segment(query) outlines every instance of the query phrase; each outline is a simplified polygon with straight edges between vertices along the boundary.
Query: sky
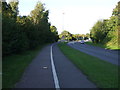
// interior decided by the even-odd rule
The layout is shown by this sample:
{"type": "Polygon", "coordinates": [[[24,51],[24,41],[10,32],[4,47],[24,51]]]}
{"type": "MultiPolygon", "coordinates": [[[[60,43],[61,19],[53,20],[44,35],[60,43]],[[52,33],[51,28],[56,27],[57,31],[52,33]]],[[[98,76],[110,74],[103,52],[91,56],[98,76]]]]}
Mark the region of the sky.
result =
{"type": "MultiPolygon", "coordinates": [[[[19,14],[22,15],[29,15],[30,13],[34,8],[37,2],[40,1],[45,4],[46,11],[47,10],[49,10],[49,21],[51,24],[52,25],[56,26],[59,34],[64,30],[66,30],[73,34],[85,34],[90,32],[90,30],[95,23],[99,20],[104,19],[109,19],[109,18],[112,14],[112,12],[116,5],[119,0],[19,0],[19,14]]],[[[10,0],[6,0],[8,1],[10,0]]]]}

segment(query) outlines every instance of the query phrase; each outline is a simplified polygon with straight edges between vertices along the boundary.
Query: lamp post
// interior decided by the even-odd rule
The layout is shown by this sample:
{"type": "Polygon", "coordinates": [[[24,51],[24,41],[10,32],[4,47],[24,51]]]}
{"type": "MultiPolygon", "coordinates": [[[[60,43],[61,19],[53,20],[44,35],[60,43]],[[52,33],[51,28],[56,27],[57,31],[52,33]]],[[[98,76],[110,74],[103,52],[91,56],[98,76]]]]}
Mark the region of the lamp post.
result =
{"type": "Polygon", "coordinates": [[[62,15],[63,13],[63,23],[62,30],[64,30],[64,15],[65,13],[63,11],[62,15]]]}

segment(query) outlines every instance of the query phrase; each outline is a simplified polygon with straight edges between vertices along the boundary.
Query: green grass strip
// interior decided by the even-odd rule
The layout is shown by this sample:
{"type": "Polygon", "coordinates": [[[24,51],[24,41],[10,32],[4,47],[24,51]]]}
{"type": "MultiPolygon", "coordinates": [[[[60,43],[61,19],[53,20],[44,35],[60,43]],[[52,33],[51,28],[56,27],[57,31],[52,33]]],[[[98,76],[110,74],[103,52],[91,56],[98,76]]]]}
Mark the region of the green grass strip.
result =
{"type": "Polygon", "coordinates": [[[66,56],[81,70],[82,70],[83,73],[88,76],[88,79],[95,83],[97,87],[102,88],[118,88],[118,66],[116,65],[114,65],[105,61],[101,60],[97,58],[84,53],[74,49],[66,45],[66,43],[62,43],[58,44],[59,47],[64,54],[66,56]]]}
{"type": "Polygon", "coordinates": [[[2,88],[13,88],[15,85],[20,79],[23,73],[26,68],[40,51],[44,45],[39,46],[41,47],[34,49],[36,50],[30,50],[25,52],[21,54],[14,55],[8,56],[4,58],[3,59],[3,63],[2,61],[3,65],[3,69],[2,82],[3,80],[2,84],[2,88]]]}
{"type": "Polygon", "coordinates": [[[104,44],[98,43],[94,43],[90,41],[91,42],[85,42],[86,44],[95,46],[108,49],[115,50],[120,50],[120,48],[118,46],[114,45],[108,46],[104,44]]]}
{"type": "Polygon", "coordinates": [[[108,48],[104,45],[99,43],[97,44],[98,43],[89,42],[85,42],[86,44],[95,46],[103,48],[108,48]]]}

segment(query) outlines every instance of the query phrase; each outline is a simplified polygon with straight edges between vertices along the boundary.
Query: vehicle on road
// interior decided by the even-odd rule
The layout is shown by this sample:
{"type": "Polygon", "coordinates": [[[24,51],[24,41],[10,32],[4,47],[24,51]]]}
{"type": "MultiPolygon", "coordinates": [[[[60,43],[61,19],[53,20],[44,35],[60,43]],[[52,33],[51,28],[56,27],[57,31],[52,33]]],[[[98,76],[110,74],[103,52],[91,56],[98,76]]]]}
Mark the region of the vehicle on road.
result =
{"type": "Polygon", "coordinates": [[[79,43],[84,44],[84,40],[80,40],[82,41],[79,43]]]}

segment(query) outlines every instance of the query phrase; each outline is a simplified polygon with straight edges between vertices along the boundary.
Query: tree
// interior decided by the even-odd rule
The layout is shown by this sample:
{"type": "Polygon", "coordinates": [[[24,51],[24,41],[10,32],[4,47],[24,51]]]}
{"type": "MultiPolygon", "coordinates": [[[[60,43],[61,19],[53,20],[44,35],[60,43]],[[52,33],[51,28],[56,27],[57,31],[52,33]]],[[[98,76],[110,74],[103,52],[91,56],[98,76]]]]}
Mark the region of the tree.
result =
{"type": "Polygon", "coordinates": [[[59,38],[57,28],[54,26],[50,26],[50,29],[52,33],[51,36],[51,38],[54,38],[51,40],[55,41],[58,41],[59,38]]]}
{"type": "Polygon", "coordinates": [[[40,23],[42,18],[43,18],[44,12],[45,11],[44,4],[42,4],[39,0],[36,5],[34,10],[32,10],[30,14],[32,18],[34,23],[36,24],[40,23]]]}
{"type": "Polygon", "coordinates": [[[84,40],[86,40],[90,38],[90,34],[88,33],[86,33],[85,37],[84,35],[84,40]]]}
{"type": "Polygon", "coordinates": [[[9,3],[10,6],[12,11],[12,17],[17,18],[17,16],[19,12],[18,7],[19,2],[20,1],[16,0],[17,1],[11,0],[9,3]]]}
{"type": "Polygon", "coordinates": [[[90,34],[91,32],[90,36],[94,43],[98,43],[102,41],[100,40],[103,40],[104,37],[103,36],[104,32],[103,34],[103,22],[99,20],[100,21],[96,21],[98,22],[92,27],[90,34]]]}
{"type": "Polygon", "coordinates": [[[58,40],[58,36],[57,29],[56,27],[50,29],[50,23],[48,21],[49,10],[45,10],[44,4],[43,4],[40,2],[37,3],[34,10],[32,12],[31,10],[31,15],[25,16],[18,16],[18,2],[15,2],[11,1],[10,3],[2,2],[2,21],[3,26],[2,29],[3,29],[2,33],[3,37],[2,40],[2,44],[3,56],[4,56],[16,53],[20,53],[24,52],[24,51],[29,49],[33,49],[39,46],[40,44],[49,43],[53,42],[58,40]]]}
{"type": "Polygon", "coordinates": [[[65,30],[59,35],[59,38],[64,40],[68,40],[68,41],[72,39],[72,34],[69,32],[65,30]]]}
{"type": "Polygon", "coordinates": [[[118,10],[118,6],[120,9],[120,3],[119,1],[117,6],[116,4],[116,6],[113,10],[112,15],[109,20],[107,24],[108,26],[108,33],[106,37],[103,42],[104,44],[105,42],[106,46],[110,46],[114,45],[115,46],[119,46],[120,45],[119,42],[119,33],[120,21],[119,23],[120,16],[118,15],[120,15],[118,10]]]}
{"type": "Polygon", "coordinates": [[[102,21],[97,21],[97,22],[92,28],[90,31],[90,36],[94,43],[102,43],[107,46],[118,46],[119,40],[118,42],[119,38],[119,35],[118,37],[119,33],[119,31],[120,27],[119,29],[120,25],[120,12],[119,14],[120,7],[120,3],[119,1],[117,6],[116,4],[116,6],[113,10],[112,15],[110,18],[111,19],[105,19],[102,21]]]}

